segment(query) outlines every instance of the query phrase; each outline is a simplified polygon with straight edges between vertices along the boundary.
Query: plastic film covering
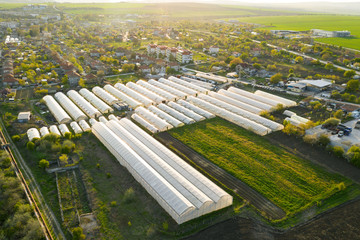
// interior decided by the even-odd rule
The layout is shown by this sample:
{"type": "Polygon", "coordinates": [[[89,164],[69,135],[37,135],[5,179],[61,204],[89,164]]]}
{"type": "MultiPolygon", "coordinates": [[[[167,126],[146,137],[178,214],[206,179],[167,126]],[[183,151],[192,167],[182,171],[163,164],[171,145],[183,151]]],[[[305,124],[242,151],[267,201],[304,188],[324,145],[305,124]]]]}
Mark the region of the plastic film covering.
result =
{"type": "Polygon", "coordinates": [[[310,120],[297,115],[292,115],[291,118],[295,120],[300,122],[301,123],[305,124],[309,122],[310,120]]]}
{"type": "Polygon", "coordinates": [[[262,96],[266,98],[268,98],[272,100],[281,102],[285,107],[287,107],[296,106],[297,104],[296,102],[282,97],[277,96],[273,94],[268,93],[260,90],[258,90],[254,92],[257,95],[262,96]]]}
{"type": "Polygon", "coordinates": [[[147,121],[156,127],[160,131],[165,131],[170,129],[174,127],[173,126],[164,120],[160,118],[148,110],[142,107],[137,107],[139,108],[135,109],[135,112],[147,121]]]}
{"type": "Polygon", "coordinates": [[[145,189],[163,208],[179,224],[189,220],[188,216],[196,207],[192,204],[155,170],[142,158],[103,123],[95,123],[92,128],[92,131],[96,137],[100,140],[117,159],[133,176],[145,189]]]}
{"type": "Polygon", "coordinates": [[[89,89],[84,88],[79,91],[80,94],[94,106],[102,113],[106,113],[113,112],[113,109],[103,101],[99,98],[93,93],[88,90],[89,89]]]}
{"type": "Polygon", "coordinates": [[[52,96],[48,95],[47,95],[43,97],[43,99],[45,102],[45,103],[49,109],[52,114],[58,122],[58,123],[62,124],[63,123],[69,123],[71,120],[70,116],[66,113],[62,107],[56,101],[52,96]]]}
{"type": "Polygon", "coordinates": [[[29,141],[32,141],[34,139],[40,139],[40,135],[39,131],[35,128],[31,128],[27,130],[27,134],[29,141]]]}
{"type": "Polygon", "coordinates": [[[102,117],[99,117],[99,121],[102,122],[106,124],[108,121],[104,116],[100,116],[102,117]]]}
{"type": "Polygon", "coordinates": [[[174,95],[178,98],[181,99],[185,99],[187,95],[187,94],[174,88],[160,82],[156,81],[152,79],[147,82],[152,85],[170,93],[174,95]]]}
{"type": "Polygon", "coordinates": [[[168,105],[174,109],[180,112],[196,121],[201,121],[207,119],[204,116],[200,115],[193,111],[178,104],[174,102],[169,102],[168,105]]]}
{"type": "Polygon", "coordinates": [[[64,93],[60,92],[59,92],[54,95],[55,98],[60,104],[69,114],[75,121],[79,121],[83,119],[87,119],[87,116],[70,100],[64,93]]]}
{"type": "Polygon", "coordinates": [[[150,91],[155,93],[164,98],[168,101],[173,101],[178,99],[178,97],[162,89],[150,84],[149,83],[142,80],[139,80],[135,83],[149,90],[150,91]]]}
{"type": "Polygon", "coordinates": [[[81,120],[80,122],[79,120],[79,124],[82,129],[84,132],[91,131],[91,127],[90,126],[85,120],[81,120]]]}
{"type": "Polygon", "coordinates": [[[161,78],[157,81],[159,82],[174,88],[183,92],[187,94],[188,95],[195,96],[197,95],[197,91],[194,90],[188,87],[186,87],[182,85],[176,83],[163,78],[161,78]]]}
{"type": "Polygon", "coordinates": [[[144,96],[145,96],[151,100],[158,104],[166,101],[166,99],[153,92],[150,91],[143,87],[132,82],[129,82],[125,85],[129,88],[139,93],[144,96]]]}
{"type": "Polygon", "coordinates": [[[98,86],[94,86],[96,87],[92,88],[92,92],[109,105],[111,106],[119,102],[119,100],[109,93],[100,87],[98,86]]]}
{"type": "Polygon", "coordinates": [[[97,117],[101,115],[101,113],[83,97],[77,92],[75,90],[71,90],[67,92],[68,97],[73,101],[75,102],[77,106],[78,106],[91,118],[97,117]]]}
{"type": "Polygon", "coordinates": [[[217,99],[228,103],[232,105],[243,109],[247,111],[251,112],[255,114],[260,114],[263,110],[259,108],[248,104],[237,100],[226,95],[223,95],[228,93],[228,92],[224,90],[220,90],[219,93],[214,92],[210,92],[209,95],[217,99]]]}
{"type": "Polygon", "coordinates": [[[193,84],[209,90],[212,90],[214,87],[214,85],[210,83],[195,79],[183,76],[182,75],[181,79],[193,84]]]}
{"type": "Polygon", "coordinates": [[[48,128],[44,126],[45,127],[40,128],[40,133],[41,137],[43,137],[48,134],[50,133],[48,128]]]}
{"type": "Polygon", "coordinates": [[[196,77],[204,79],[218,83],[224,83],[228,82],[227,78],[221,76],[217,76],[212,74],[201,73],[197,73],[196,76],[196,77]]]}
{"type": "Polygon", "coordinates": [[[209,90],[201,87],[197,85],[195,85],[184,80],[171,76],[167,79],[173,82],[181,85],[191,89],[199,93],[203,93],[206,94],[210,91],[209,90]]]}
{"type": "Polygon", "coordinates": [[[163,119],[175,127],[180,127],[184,125],[184,123],[173,117],[165,112],[154,106],[151,106],[147,108],[153,113],[159,117],[163,119]]]}
{"type": "Polygon", "coordinates": [[[177,119],[181,121],[186,124],[191,124],[196,122],[195,120],[174,109],[164,104],[160,104],[159,103],[158,108],[172,116],[177,119]]]}
{"type": "Polygon", "coordinates": [[[92,118],[89,120],[90,125],[92,126],[98,122],[96,119],[92,118]]]}
{"type": "Polygon", "coordinates": [[[71,122],[70,124],[70,128],[71,127],[75,134],[79,134],[83,132],[83,131],[77,122],[73,121],[75,122],[71,122]]]}
{"type": "Polygon", "coordinates": [[[67,124],[61,124],[58,126],[60,131],[63,136],[65,136],[66,133],[71,133],[67,126],[65,125],[67,124]]]}
{"type": "Polygon", "coordinates": [[[120,91],[112,86],[108,84],[104,86],[104,89],[114,96],[122,101],[123,101],[129,105],[130,107],[134,109],[140,106],[144,106],[143,104],[131,97],[120,91]]]}
{"type": "Polygon", "coordinates": [[[269,133],[272,133],[270,129],[262,125],[248,119],[240,116],[222,108],[216,106],[204,100],[197,98],[193,97],[189,97],[188,100],[192,103],[208,111],[212,112],[212,113],[229,121],[250,131],[252,131],[257,134],[263,136],[269,133]]]}
{"type": "Polygon", "coordinates": [[[284,115],[290,117],[294,115],[295,115],[297,114],[293,112],[288,110],[285,110],[283,113],[284,115]]]}
{"type": "Polygon", "coordinates": [[[145,120],[145,119],[138,115],[139,114],[134,113],[131,117],[137,122],[148,130],[152,133],[156,133],[160,132],[159,129],[158,129],[150,123],[145,120]]]}
{"type": "Polygon", "coordinates": [[[279,101],[274,100],[264,97],[255,94],[238,88],[232,87],[231,87],[227,90],[229,91],[255,100],[266,104],[274,107],[278,105],[279,104],[283,104],[279,101]]]}
{"type": "Polygon", "coordinates": [[[282,130],[284,127],[280,124],[260,116],[242,109],[234,106],[225,102],[219,100],[210,96],[202,94],[201,93],[198,97],[221,108],[225,109],[238,115],[250,120],[267,127],[274,131],[282,130]]]}
{"type": "Polygon", "coordinates": [[[180,101],[176,102],[184,107],[185,107],[202,116],[203,116],[208,119],[216,117],[215,116],[215,115],[207,111],[192,104],[183,100],[178,100],[180,101]]]}
{"type": "Polygon", "coordinates": [[[292,118],[288,117],[287,118],[286,116],[285,121],[287,121],[291,124],[295,126],[299,126],[298,127],[302,124],[304,124],[292,118]]]}
{"type": "Polygon", "coordinates": [[[115,85],[115,89],[116,88],[125,94],[136,100],[141,103],[146,107],[150,106],[150,105],[154,104],[154,101],[135,91],[127,87],[123,84],[119,83],[116,83],[115,85]]]}
{"type": "Polygon", "coordinates": [[[58,135],[61,136],[61,134],[57,126],[55,125],[51,125],[49,128],[50,132],[58,135]]]}

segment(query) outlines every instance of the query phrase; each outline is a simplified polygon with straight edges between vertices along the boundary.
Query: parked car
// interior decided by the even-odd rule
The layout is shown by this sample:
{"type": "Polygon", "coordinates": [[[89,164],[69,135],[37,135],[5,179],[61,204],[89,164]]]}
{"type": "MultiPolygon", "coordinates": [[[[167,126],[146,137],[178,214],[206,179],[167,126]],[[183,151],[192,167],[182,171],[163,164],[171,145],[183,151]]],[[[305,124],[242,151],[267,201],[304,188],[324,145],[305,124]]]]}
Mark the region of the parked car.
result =
{"type": "Polygon", "coordinates": [[[344,132],[343,131],[339,131],[338,136],[339,137],[343,137],[344,136],[344,132]]]}

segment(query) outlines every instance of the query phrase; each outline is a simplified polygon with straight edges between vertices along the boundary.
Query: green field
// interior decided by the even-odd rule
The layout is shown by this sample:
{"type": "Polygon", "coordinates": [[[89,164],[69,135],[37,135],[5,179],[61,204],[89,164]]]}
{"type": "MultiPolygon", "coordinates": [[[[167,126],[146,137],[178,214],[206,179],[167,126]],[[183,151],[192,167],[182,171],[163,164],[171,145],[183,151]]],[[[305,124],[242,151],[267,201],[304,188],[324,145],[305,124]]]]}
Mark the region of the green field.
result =
{"type": "Polygon", "coordinates": [[[299,15],[295,16],[280,16],[258,17],[249,17],[237,18],[241,22],[261,24],[261,28],[281,30],[295,30],[304,31],[312,29],[337,30],[346,30],[351,31],[351,34],[355,37],[345,38],[320,38],[315,40],[326,43],[331,44],[339,45],[345,47],[352,48],[360,50],[360,16],[327,15],[299,15]]]}
{"type": "Polygon", "coordinates": [[[331,196],[335,193],[352,184],[351,181],[339,175],[327,172],[306,160],[297,157],[282,148],[274,145],[264,138],[250,132],[224,120],[219,118],[215,118],[207,121],[170,130],[170,134],[189,146],[208,159],[249,185],[281,208],[290,216],[307,208],[314,205],[331,196]]]}

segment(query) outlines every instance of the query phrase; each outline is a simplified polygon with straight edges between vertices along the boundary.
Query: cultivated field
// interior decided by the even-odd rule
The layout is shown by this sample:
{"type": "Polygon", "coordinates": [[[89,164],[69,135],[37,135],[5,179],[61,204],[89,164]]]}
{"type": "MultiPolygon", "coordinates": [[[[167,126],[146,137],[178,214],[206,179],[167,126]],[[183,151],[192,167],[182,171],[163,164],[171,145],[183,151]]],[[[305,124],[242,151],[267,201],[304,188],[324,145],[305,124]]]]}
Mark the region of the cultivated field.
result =
{"type": "Polygon", "coordinates": [[[326,172],[321,168],[312,164],[308,161],[297,157],[285,150],[272,144],[264,138],[254,134],[224,120],[217,118],[206,121],[171,130],[171,134],[216,164],[244,182],[262,194],[285,211],[288,216],[290,216],[324,200],[337,192],[341,191],[347,186],[352,185],[351,181],[339,175],[326,172]]]}
{"type": "Polygon", "coordinates": [[[355,37],[345,38],[320,38],[316,39],[317,41],[341,46],[360,50],[360,16],[325,15],[295,15],[291,16],[286,16],[252,17],[248,17],[238,18],[239,22],[254,23],[263,25],[262,28],[265,26],[269,30],[273,29],[280,30],[294,30],[305,31],[313,29],[336,30],[346,30],[351,31],[351,34],[355,37]]]}

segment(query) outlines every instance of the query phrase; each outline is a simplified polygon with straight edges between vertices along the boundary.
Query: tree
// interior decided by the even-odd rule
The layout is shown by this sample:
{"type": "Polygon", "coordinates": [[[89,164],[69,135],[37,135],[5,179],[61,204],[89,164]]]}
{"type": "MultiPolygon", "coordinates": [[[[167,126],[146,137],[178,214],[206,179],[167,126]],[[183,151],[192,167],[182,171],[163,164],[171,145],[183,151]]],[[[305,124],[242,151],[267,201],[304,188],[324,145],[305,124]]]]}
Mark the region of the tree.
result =
{"type": "Polygon", "coordinates": [[[27,144],[27,149],[30,150],[34,150],[35,146],[36,145],[32,142],[30,140],[27,144]]]}
{"type": "Polygon", "coordinates": [[[18,142],[20,140],[20,136],[18,135],[13,135],[12,138],[13,141],[18,142]]]}
{"type": "Polygon", "coordinates": [[[302,64],[304,61],[303,57],[299,56],[295,58],[295,62],[298,63],[302,64]]]}
{"type": "Polygon", "coordinates": [[[234,58],[234,59],[230,61],[230,67],[233,71],[235,68],[235,67],[241,63],[243,63],[242,59],[238,58],[234,58]]]}
{"type": "Polygon", "coordinates": [[[355,92],[359,90],[360,84],[359,80],[349,80],[347,83],[346,90],[350,92],[355,92]]]}
{"type": "Polygon", "coordinates": [[[70,132],[66,132],[64,135],[65,138],[70,140],[71,138],[71,133],[70,132]]]}
{"type": "Polygon", "coordinates": [[[280,82],[282,79],[283,75],[280,73],[278,73],[274,75],[270,78],[270,82],[273,84],[276,84],[280,82]]]}
{"type": "Polygon", "coordinates": [[[344,77],[349,78],[351,78],[356,75],[356,72],[353,70],[348,70],[344,72],[344,77]]]}
{"type": "Polygon", "coordinates": [[[258,63],[254,63],[253,66],[255,69],[260,70],[262,66],[260,66],[262,65],[258,63]]]}
{"type": "Polygon", "coordinates": [[[66,75],[65,74],[61,80],[62,84],[65,84],[63,85],[68,84],[68,76],[66,75]]]}
{"type": "Polygon", "coordinates": [[[168,75],[172,75],[176,73],[176,70],[170,67],[167,67],[166,70],[166,74],[168,75]]]}
{"type": "Polygon", "coordinates": [[[78,81],[79,86],[84,87],[82,88],[86,87],[86,81],[82,78],[80,78],[79,83],[78,81]]]}
{"type": "Polygon", "coordinates": [[[348,151],[347,154],[346,154],[348,158],[352,164],[358,167],[360,167],[360,148],[357,146],[356,145],[352,146],[348,151]]]}
{"type": "Polygon", "coordinates": [[[64,154],[60,155],[59,159],[62,164],[67,165],[68,163],[68,158],[67,154],[64,154]]]}
{"type": "Polygon", "coordinates": [[[337,126],[340,122],[340,120],[335,118],[330,118],[326,120],[325,120],[323,124],[323,125],[328,126],[337,126]]]}
{"type": "Polygon", "coordinates": [[[276,69],[276,65],[275,64],[271,65],[269,65],[271,64],[267,65],[267,70],[270,71],[275,71],[276,69]]]}
{"type": "Polygon", "coordinates": [[[86,238],[85,234],[83,234],[83,229],[80,227],[76,227],[78,228],[74,228],[72,231],[73,236],[73,240],[82,240],[86,238]]]}
{"type": "Polygon", "coordinates": [[[43,159],[39,161],[39,167],[44,169],[49,167],[49,162],[47,160],[43,159]]]}
{"type": "Polygon", "coordinates": [[[319,140],[318,141],[320,145],[326,146],[330,143],[330,139],[327,135],[323,134],[322,133],[319,137],[319,140]]]}
{"type": "Polygon", "coordinates": [[[342,118],[344,114],[344,112],[340,109],[338,110],[334,113],[334,117],[338,119],[342,119],[342,118]]]}
{"type": "Polygon", "coordinates": [[[344,153],[344,149],[340,146],[334,146],[333,149],[332,148],[334,154],[339,157],[343,157],[344,153]]]}

